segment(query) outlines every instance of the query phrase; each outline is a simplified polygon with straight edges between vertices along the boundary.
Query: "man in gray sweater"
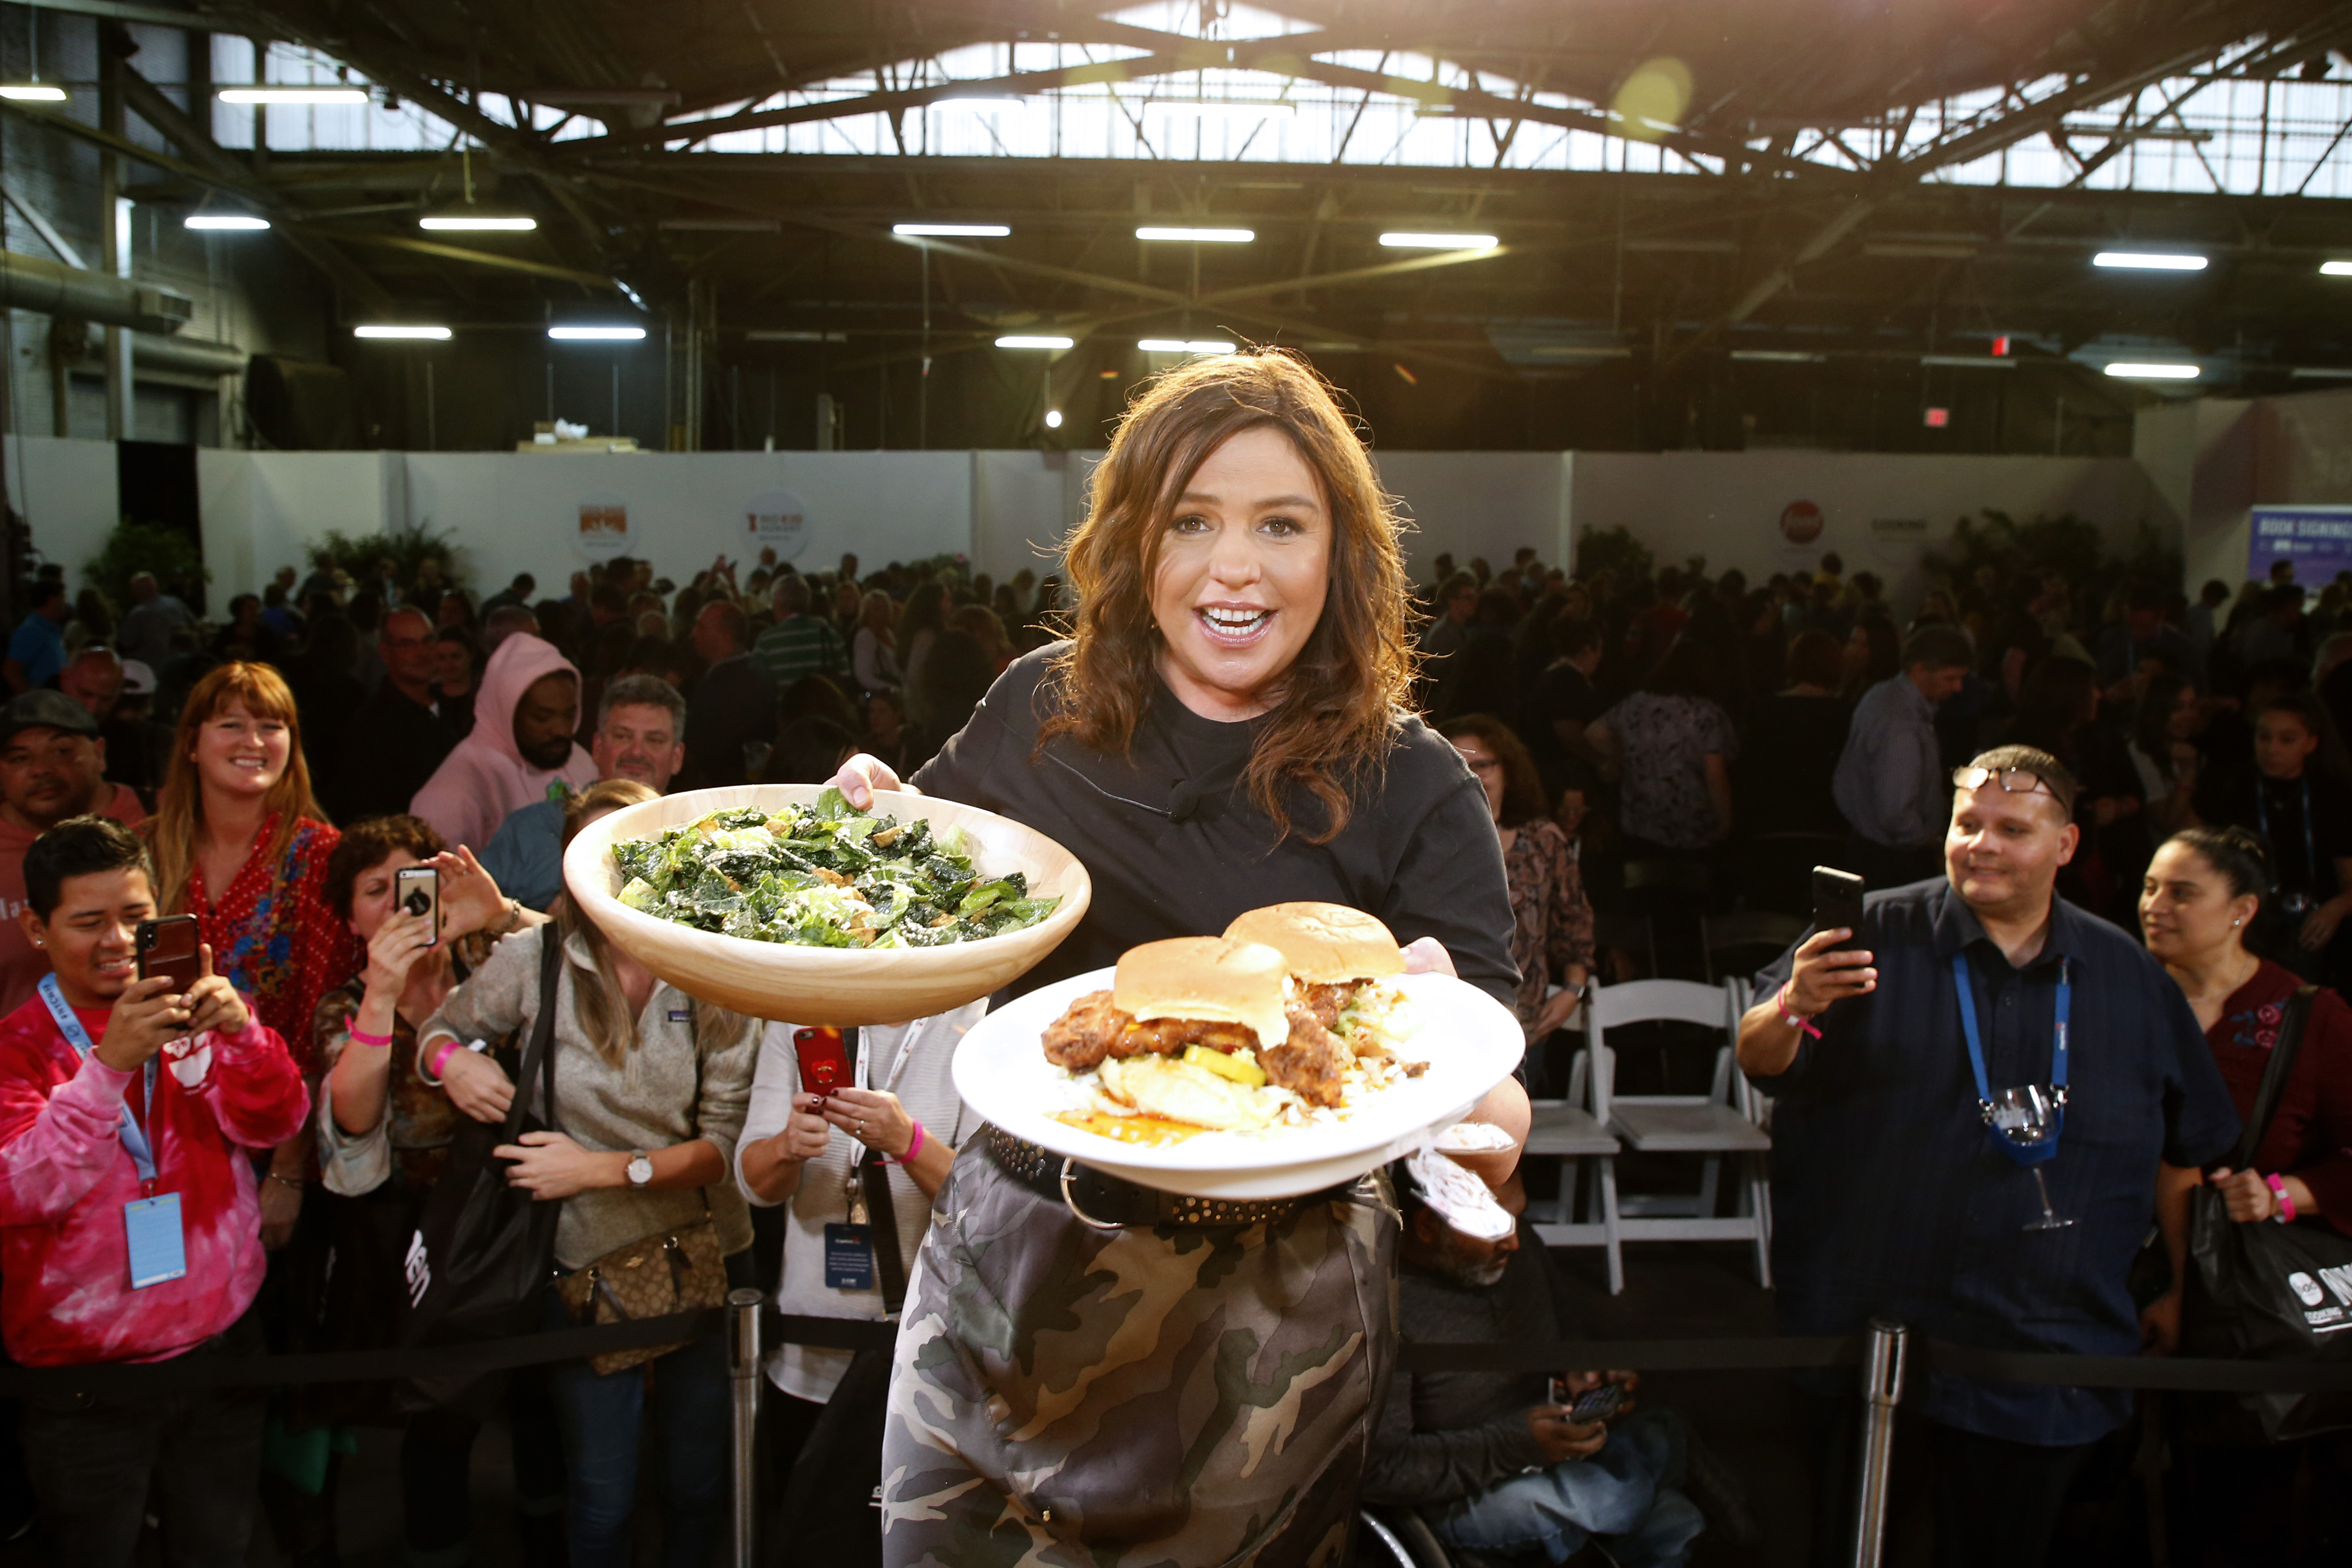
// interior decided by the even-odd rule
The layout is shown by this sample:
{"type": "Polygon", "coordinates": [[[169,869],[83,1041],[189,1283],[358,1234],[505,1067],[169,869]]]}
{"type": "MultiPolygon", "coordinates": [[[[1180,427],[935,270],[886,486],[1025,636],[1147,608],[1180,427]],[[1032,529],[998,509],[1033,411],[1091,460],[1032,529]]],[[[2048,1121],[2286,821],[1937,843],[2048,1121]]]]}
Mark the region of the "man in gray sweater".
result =
{"type": "MultiPolygon", "coordinates": [[[[1633,1373],[1586,1372],[1559,1378],[1562,1404],[1541,1373],[1398,1372],[1391,1382],[1361,1487],[1365,1501],[1419,1510],[1441,1540],[1492,1562],[1561,1563],[1598,1535],[1620,1568],[1677,1568],[1706,1523],[1699,1509],[1681,1493],[1686,1437],[1679,1419],[1663,1410],[1577,1423],[1569,1418],[1572,1403],[1612,1381],[1633,1387],[1633,1373]]],[[[1495,1196],[1442,1154],[1429,1152],[1393,1166],[1402,1212],[1399,1329],[1407,1341],[1524,1344],[1570,1336],[1540,1246],[1520,1250],[1517,1217],[1526,1200],[1516,1174],[1495,1196]]]]}
{"type": "Polygon", "coordinates": [[[1941,848],[1950,798],[1935,722],[1937,708],[1960,691],[1973,660],[1973,648],[1963,631],[1932,624],[1914,632],[1902,649],[1903,670],[1868,689],[1854,709],[1847,740],[1832,778],[1833,799],[1852,827],[1848,855],[1872,891],[1941,875],[1941,848]]]}

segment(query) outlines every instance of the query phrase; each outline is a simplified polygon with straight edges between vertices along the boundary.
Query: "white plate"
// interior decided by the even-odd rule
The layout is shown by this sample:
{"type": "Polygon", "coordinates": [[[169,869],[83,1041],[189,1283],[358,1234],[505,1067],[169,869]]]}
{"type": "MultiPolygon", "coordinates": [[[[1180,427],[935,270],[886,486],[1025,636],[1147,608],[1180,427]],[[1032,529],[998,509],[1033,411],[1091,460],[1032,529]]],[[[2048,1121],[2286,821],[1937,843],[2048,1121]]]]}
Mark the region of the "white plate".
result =
{"type": "Polygon", "coordinates": [[[1340,1121],[1258,1133],[1203,1132],[1170,1145],[1140,1146],[1114,1141],[1054,1119],[1052,1112],[1081,1107],[1084,1093],[1043,1054],[1042,1033],[1082,994],[1111,987],[1116,970],[1106,968],[1031,992],[983,1018],[961,1041],[953,1061],[954,1083],[962,1100],[990,1123],[1010,1134],[1144,1186],[1183,1194],[1245,1199],[1299,1195],[1351,1179],[1419,1146],[1424,1138],[1457,1121],[1519,1063],[1525,1040],[1514,1015],[1484,992],[1450,975],[1404,975],[1394,982],[1411,1000],[1421,1027],[1395,1048],[1400,1058],[1428,1059],[1426,1073],[1361,1098],[1340,1121]]]}

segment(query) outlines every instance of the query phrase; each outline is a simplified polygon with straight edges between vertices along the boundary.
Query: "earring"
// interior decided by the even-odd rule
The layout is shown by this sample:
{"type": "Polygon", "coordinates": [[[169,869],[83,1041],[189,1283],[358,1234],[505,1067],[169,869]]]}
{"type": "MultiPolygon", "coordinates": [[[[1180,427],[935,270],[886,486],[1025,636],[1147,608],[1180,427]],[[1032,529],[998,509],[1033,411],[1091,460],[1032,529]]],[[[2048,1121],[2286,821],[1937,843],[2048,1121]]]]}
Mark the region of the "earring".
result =
{"type": "Polygon", "coordinates": [[[2243,925],[2243,919],[2240,918],[2232,921],[2233,929],[2243,925]]]}

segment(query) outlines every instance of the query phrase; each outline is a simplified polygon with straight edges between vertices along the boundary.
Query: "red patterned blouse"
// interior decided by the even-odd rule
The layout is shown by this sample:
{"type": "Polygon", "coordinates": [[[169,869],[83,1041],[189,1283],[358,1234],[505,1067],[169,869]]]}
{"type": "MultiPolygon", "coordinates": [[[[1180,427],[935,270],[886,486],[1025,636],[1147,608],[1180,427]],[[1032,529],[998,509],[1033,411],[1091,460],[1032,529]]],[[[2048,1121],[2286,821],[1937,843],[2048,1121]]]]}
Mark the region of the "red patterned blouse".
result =
{"type": "Polygon", "coordinates": [[[299,823],[282,863],[270,865],[266,855],[278,824],[274,816],[264,821],[252,853],[216,904],[208,899],[200,867],[192,868],[184,911],[198,915],[203,940],[212,947],[215,969],[250,998],[262,1022],[280,1036],[306,1077],[318,1072],[312,1024],[317,1005],[324,993],[352,977],[362,960],[362,952],[345,921],[336,916],[324,897],[326,861],[341,835],[332,826],[307,819],[299,823]]]}

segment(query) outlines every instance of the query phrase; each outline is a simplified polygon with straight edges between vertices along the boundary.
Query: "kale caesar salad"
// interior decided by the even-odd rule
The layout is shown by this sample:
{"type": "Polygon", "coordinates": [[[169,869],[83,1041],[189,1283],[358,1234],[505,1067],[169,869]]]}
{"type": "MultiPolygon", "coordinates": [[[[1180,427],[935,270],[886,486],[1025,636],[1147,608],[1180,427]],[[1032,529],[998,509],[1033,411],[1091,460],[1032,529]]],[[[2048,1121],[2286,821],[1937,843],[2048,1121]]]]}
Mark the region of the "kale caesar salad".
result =
{"type": "Polygon", "coordinates": [[[924,948],[1001,935],[1035,924],[1055,910],[1059,899],[1031,897],[1022,872],[984,879],[972,863],[972,845],[961,830],[857,810],[835,788],[827,788],[813,804],[769,812],[752,806],[722,810],[650,837],[616,842],[612,851],[625,880],[618,898],[627,907],[702,931],[751,940],[839,948],[924,948]]]}

